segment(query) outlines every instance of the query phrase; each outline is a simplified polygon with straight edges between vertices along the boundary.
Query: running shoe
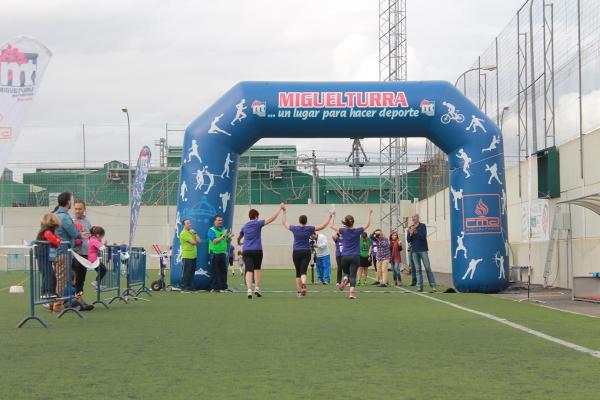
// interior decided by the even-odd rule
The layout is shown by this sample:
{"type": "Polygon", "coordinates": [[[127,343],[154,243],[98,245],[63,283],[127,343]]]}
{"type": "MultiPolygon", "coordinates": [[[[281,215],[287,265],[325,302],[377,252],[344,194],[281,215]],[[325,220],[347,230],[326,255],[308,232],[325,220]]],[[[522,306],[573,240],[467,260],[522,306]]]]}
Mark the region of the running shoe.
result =
{"type": "Polygon", "coordinates": [[[437,288],[433,287],[432,289],[431,287],[431,292],[433,293],[437,293],[438,292],[437,288]]]}
{"type": "Polygon", "coordinates": [[[340,291],[344,291],[345,287],[348,285],[349,281],[349,279],[348,278],[344,278],[342,282],[339,286],[340,287],[338,287],[340,291]]]}
{"type": "Polygon", "coordinates": [[[248,299],[252,299],[253,298],[253,294],[251,289],[248,289],[247,291],[247,295],[248,299]]]}
{"type": "Polygon", "coordinates": [[[297,292],[297,297],[300,298],[302,298],[303,297],[300,291],[297,292]]]}
{"type": "Polygon", "coordinates": [[[262,297],[262,294],[260,288],[255,288],[254,293],[257,297],[262,297]]]}
{"type": "Polygon", "coordinates": [[[352,299],[355,299],[354,291],[352,289],[350,292],[349,290],[348,299],[354,300],[352,299]]]}
{"type": "Polygon", "coordinates": [[[306,296],[307,291],[307,287],[306,284],[302,284],[301,287],[301,294],[302,296],[306,296]]]}
{"type": "Polygon", "coordinates": [[[417,292],[423,292],[423,288],[419,288],[418,287],[417,292]]]}

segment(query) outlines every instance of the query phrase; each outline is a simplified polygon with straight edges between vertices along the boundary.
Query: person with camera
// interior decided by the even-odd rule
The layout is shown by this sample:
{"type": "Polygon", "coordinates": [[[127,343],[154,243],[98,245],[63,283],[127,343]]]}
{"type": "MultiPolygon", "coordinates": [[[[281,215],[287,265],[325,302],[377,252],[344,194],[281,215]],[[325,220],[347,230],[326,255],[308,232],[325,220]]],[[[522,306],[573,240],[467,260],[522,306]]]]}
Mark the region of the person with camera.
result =
{"type": "Polygon", "coordinates": [[[377,229],[374,233],[375,241],[377,248],[377,252],[376,256],[377,262],[377,280],[379,283],[378,287],[387,287],[388,269],[390,261],[391,255],[391,247],[390,242],[380,229],[377,229]]]}
{"type": "Polygon", "coordinates": [[[421,266],[422,262],[426,272],[429,284],[433,292],[437,292],[435,278],[431,269],[430,262],[428,255],[427,230],[426,226],[420,222],[420,218],[418,214],[414,214],[412,218],[413,225],[408,228],[408,237],[407,239],[411,247],[411,255],[413,259],[417,281],[417,290],[422,293],[423,289],[423,280],[421,266]]]}
{"type": "Polygon", "coordinates": [[[190,219],[186,219],[182,222],[183,228],[179,236],[183,267],[181,282],[181,286],[182,292],[188,292],[193,290],[193,279],[196,267],[197,251],[197,247],[200,242],[200,238],[192,227],[190,219]]]}
{"type": "Polygon", "coordinates": [[[331,267],[330,254],[328,242],[327,237],[323,234],[320,233],[312,236],[315,246],[315,254],[317,273],[317,280],[324,285],[329,285],[330,281],[330,273],[331,267]]]}
{"type": "Polygon", "coordinates": [[[306,276],[312,253],[312,249],[310,241],[311,236],[316,232],[322,230],[328,226],[332,217],[331,213],[328,214],[327,218],[323,224],[316,226],[307,225],[307,216],[302,214],[299,218],[299,225],[289,225],[287,222],[287,212],[284,204],[282,207],[282,225],[293,233],[294,239],[292,257],[296,272],[296,285],[298,298],[306,296],[306,276]]]}

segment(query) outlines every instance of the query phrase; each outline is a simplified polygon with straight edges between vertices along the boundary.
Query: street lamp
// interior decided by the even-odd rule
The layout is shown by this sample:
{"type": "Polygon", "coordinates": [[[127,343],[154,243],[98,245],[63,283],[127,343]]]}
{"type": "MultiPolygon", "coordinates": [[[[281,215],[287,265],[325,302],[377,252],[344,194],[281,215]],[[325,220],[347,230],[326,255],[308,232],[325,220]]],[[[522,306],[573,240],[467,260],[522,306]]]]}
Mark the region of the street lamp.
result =
{"type": "Polygon", "coordinates": [[[131,138],[130,119],[128,111],[128,109],[123,107],[121,111],[125,113],[127,117],[128,135],[128,170],[127,168],[128,176],[128,205],[131,206],[131,138]]]}
{"type": "Polygon", "coordinates": [[[503,130],[503,121],[505,113],[505,111],[508,111],[510,107],[506,106],[502,109],[500,117],[500,125],[499,127],[502,132],[503,130]]]}
{"type": "Polygon", "coordinates": [[[454,86],[456,87],[457,86],[460,79],[464,77],[467,73],[474,71],[482,71],[480,70],[489,71],[493,71],[497,69],[497,65],[487,65],[489,66],[478,67],[472,68],[465,71],[458,77],[456,81],[454,86]]]}

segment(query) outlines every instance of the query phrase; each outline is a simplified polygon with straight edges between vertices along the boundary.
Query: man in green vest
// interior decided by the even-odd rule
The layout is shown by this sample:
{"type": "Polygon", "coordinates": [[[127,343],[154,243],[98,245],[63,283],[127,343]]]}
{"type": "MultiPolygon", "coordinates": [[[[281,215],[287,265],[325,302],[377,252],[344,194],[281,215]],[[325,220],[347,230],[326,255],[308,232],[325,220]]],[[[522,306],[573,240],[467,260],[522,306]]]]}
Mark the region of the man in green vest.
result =
{"type": "Polygon", "coordinates": [[[227,285],[227,262],[228,244],[232,236],[229,233],[228,229],[223,228],[223,219],[221,216],[217,215],[214,220],[214,225],[207,232],[208,243],[209,261],[211,280],[211,292],[227,292],[231,291],[227,285]]]}
{"type": "Polygon", "coordinates": [[[184,293],[193,290],[193,279],[196,267],[197,247],[200,242],[200,239],[196,233],[192,228],[191,222],[189,219],[185,219],[182,224],[183,228],[179,236],[183,267],[181,283],[181,288],[184,293]]]}

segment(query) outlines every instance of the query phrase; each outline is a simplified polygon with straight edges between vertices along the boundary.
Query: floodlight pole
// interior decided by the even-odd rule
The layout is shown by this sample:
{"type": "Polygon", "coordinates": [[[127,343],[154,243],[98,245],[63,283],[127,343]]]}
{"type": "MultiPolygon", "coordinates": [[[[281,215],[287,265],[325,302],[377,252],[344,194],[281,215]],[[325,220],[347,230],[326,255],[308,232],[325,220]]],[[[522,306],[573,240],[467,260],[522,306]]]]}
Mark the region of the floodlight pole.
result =
{"type": "Polygon", "coordinates": [[[127,108],[122,108],[122,112],[126,113],[127,118],[128,134],[128,166],[127,170],[128,176],[128,206],[131,206],[131,140],[130,117],[127,108]]]}

